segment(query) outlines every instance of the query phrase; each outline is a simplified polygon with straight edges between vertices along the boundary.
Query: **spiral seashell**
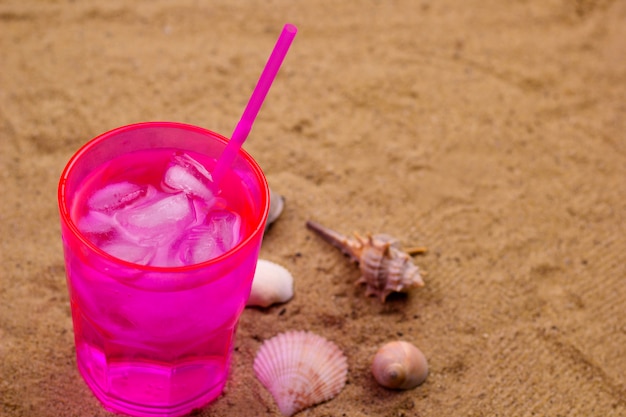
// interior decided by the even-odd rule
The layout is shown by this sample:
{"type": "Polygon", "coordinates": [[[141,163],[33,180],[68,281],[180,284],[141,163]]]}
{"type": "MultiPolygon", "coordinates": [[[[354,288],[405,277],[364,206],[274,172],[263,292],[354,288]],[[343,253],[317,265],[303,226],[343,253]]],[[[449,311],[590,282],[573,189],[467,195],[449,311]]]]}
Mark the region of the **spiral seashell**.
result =
{"type": "Polygon", "coordinates": [[[290,331],[266,340],[260,348],[255,359],[253,367],[256,376],[272,395],[284,416],[290,416],[301,410],[330,399],[337,395],[345,385],[347,377],[347,359],[336,345],[322,337],[311,332],[303,331],[290,331]]]}
{"type": "MultiPolygon", "coordinates": [[[[327,228],[315,222],[307,221],[307,227],[315,232],[327,241],[338,248],[353,261],[358,263],[362,274],[357,284],[366,284],[366,295],[373,295],[378,297],[383,303],[391,292],[404,292],[413,287],[420,287],[424,285],[418,267],[413,263],[409,253],[400,249],[398,240],[386,234],[369,235],[363,237],[355,233],[355,238],[350,238],[327,228]]],[[[409,252],[414,253],[426,252],[426,248],[414,248],[409,252]]]]}
{"type": "Polygon", "coordinates": [[[403,341],[395,341],[386,344],[379,349],[374,358],[372,364],[372,372],[377,382],[384,387],[395,389],[412,389],[424,382],[428,374],[428,366],[426,358],[420,350],[410,343],[403,341]]]}
{"type": "Polygon", "coordinates": [[[294,291],[294,279],[290,272],[285,268],[278,264],[262,259],[258,259],[250,293],[246,306],[254,306],[267,307],[276,303],[283,303],[288,301],[293,297],[294,291]]]}

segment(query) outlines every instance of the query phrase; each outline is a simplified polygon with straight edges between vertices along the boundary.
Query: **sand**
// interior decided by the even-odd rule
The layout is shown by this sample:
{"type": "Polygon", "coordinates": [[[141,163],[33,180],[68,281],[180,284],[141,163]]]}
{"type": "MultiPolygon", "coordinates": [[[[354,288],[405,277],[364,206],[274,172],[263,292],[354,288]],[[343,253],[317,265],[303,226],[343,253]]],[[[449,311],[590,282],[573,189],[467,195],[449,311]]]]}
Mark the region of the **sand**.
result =
{"type": "Polygon", "coordinates": [[[246,309],[241,319],[232,369],[225,393],[197,416],[279,415],[271,396],[252,374],[252,360],[263,340],[290,329],[309,329],[339,344],[349,359],[348,385],[335,399],[300,413],[305,416],[624,416],[626,412],[626,6],[625,0],[430,1],[195,1],[58,1],[8,0],[0,3],[0,172],[3,198],[0,204],[0,415],[5,416],[108,416],[77,373],[56,200],[57,181],[66,161],[83,143],[100,133],[134,121],[171,120],[198,125],[230,135],[285,21],[296,24],[300,31],[245,146],[265,170],[271,187],[288,199],[285,213],[266,235],[260,256],[286,266],[295,276],[296,296],[287,304],[264,309],[246,309]],[[425,274],[425,286],[381,303],[354,284],[360,275],[356,266],[304,227],[310,218],[343,233],[385,232],[397,237],[405,246],[428,246],[428,252],[413,259],[425,274]],[[427,381],[415,390],[397,392],[378,387],[368,370],[374,353],[384,342],[401,339],[411,341],[425,353],[431,367],[427,381]]]}

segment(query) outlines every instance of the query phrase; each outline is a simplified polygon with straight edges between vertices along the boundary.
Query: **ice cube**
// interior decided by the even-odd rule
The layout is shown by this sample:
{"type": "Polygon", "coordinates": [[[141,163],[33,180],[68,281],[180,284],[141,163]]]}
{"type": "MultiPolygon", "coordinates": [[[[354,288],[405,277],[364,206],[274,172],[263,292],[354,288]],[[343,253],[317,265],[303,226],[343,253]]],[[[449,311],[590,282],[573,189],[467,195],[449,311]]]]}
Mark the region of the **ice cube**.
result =
{"type": "Polygon", "coordinates": [[[195,212],[190,200],[184,193],[172,194],[162,193],[151,199],[148,203],[116,212],[113,217],[117,225],[116,229],[131,241],[142,243],[149,242],[156,242],[163,243],[175,240],[189,225],[195,221],[195,212]]]}
{"type": "Polygon", "coordinates": [[[172,246],[173,255],[170,258],[178,258],[183,264],[188,265],[204,262],[221,255],[234,247],[239,242],[241,220],[238,214],[224,210],[210,212],[207,217],[206,223],[202,225],[193,227],[183,234],[178,242],[172,246]]]}
{"type": "Polygon", "coordinates": [[[110,241],[102,245],[101,249],[113,256],[120,259],[137,264],[145,265],[149,264],[153,257],[155,252],[155,247],[137,245],[136,243],[130,242],[123,239],[115,239],[117,240],[110,241]]]}
{"type": "MultiPolygon", "coordinates": [[[[171,244],[156,246],[156,251],[151,263],[152,266],[173,267],[184,266],[185,264],[180,258],[177,251],[173,249],[173,245],[171,244]]],[[[178,244],[179,241],[175,241],[174,244],[178,244]]]]}
{"type": "Polygon", "coordinates": [[[215,241],[217,246],[223,253],[233,248],[238,242],[240,238],[241,217],[236,213],[225,210],[218,210],[210,213],[205,221],[208,226],[215,237],[215,241]]]}
{"type": "Polygon", "coordinates": [[[113,229],[113,219],[108,215],[104,213],[98,211],[92,210],[78,220],[77,226],[80,231],[85,234],[105,234],[109,232],[113,229]]]}
{"type": "Polygon", "coordinates": [[[221,210],[227,206],[225,198],[217,197],[209,202],[199,198],[193,198],[192,203],[194,207],[196,218],[195,225],[200,225],[204,224],[207,217],[211,211],[216,209],[221,210]]]}
{"type": "Polygon", "coordinates": [[[110,184],[94,192],[87,202],[87,206],[92,210],[96,210],[104,212],[110,212],[124,207],[137,202],[142,198],[147,196],[150,190],[148,185],[140,185],[125,181],[122,182],[110,184]]]}
{"type": "Polygon", "coordinates": [[[182,237],[178,244],[173,247],[174,255],[172,258],[178,258],[185,265],[190,265],[204,262],[210,259],[218,256],[222,253],[217,246],[215,240],[212,230],[209,226],[204,225],[191,228],[182,237]]]}
{"type": "Polygon", "coordinates": [[[164,175],[163,181],[164,185],[174,190],[179,190],[191,195],[196,196],[209,201],[213,198],[213,193],[211,189],[213,183],[211,175],[204,166],[190,156],[182,152],[178,152],[174,154],[171,162],[164,175]]]}

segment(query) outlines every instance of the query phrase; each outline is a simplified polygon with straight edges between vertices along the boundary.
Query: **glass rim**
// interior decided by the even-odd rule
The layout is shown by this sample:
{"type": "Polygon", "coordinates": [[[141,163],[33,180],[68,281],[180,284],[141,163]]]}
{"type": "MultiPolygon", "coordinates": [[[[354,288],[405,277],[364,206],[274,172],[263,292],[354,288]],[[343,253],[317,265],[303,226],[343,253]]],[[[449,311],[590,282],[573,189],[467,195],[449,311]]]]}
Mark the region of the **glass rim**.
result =
{"type": "Polygon", "coordinates": [[[57,193],[59,210],[62,222],[69,228],[70,232],[88,248],[99,256],[113,263],[130,268],[147,272],[164,273],[170,273],[192,271],[219,264],[226,258],[248,246],[259,234],[264,234],[264,224],[267,219],[269,211],[269,188],[266,177],[258,164],[247,151],[241,148],[238,153],[252,170],[262,189],[261,193],[263,210],[254,229],[250,232],[234,247],[220,255],[203,262],[189,265],[177,266],[158,266],[138,264],[118,258],[104,251],[87,238],[78,228],[71,216],[66,197],[66,186],[69,178],[78,161],[88,152],[97,145],[117,134],[129,131],[155,127],[174,128],[193,131],[200,134],[210,136],[222,142],[226,145],[229,140],[219,133],[197,126],[185,123],[166,121],[150,121],[130,124],[118,127],[98,135],[81,146],[69,159],[63,170],[59,181],[57,193]]]}

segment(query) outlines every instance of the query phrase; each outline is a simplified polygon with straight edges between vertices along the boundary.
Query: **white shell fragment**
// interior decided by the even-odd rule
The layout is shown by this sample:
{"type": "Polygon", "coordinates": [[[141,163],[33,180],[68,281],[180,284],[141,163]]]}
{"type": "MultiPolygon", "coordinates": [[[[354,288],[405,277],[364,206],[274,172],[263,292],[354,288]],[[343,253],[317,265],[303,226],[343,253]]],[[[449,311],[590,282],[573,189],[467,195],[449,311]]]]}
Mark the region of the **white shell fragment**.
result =
{"type": "Polygon", "coordinates": [[[428,366],[427,361],[423,353],[416,347],[410,343],[403,341],[395,341],[386,344],[377,351],[372,363],[372,372],[377,382],[384,387],[395,389],[412,389],[424,382],[428,374],[428,366]]]}
{"type": "Polygon", "coordinates": [[[281,195],[275,192],[270,188],[270,204],[268,216],[265,229],[267,231],[272,224],[278,219],[282,213],[284,209],[285,202],[285,198],[281,195]]]}
{"type": "Polygon", "coordinates": [[[330,399],[337,395],[344,387],[347,377],[347,359],[335,344],[322,337],[311,332],[303,331],[290,331],[266,340],[260,348],[254,362],[254,371],[256,376],[272,395],[284,416],[290,416],[299,411],[330,399]]]}
{"type": "Polygon", "coordinates": [[[355,238],[350,238],[312,221],[307,221],[307,227],[315,232],[328,242],[339,249],[353,261],[359,264],[361,276],[357,284],[366,284],[366,295],[373,295],[377,297],[384,303],[387,297],[393,292],[405,292],[414,287],[420,287],[424,285],[419,269],[413,262],[410,254],[426,252],[426,248],[415,248],[404,251],[400,249],[398,240],[386,234],[367,235],[367,237],[363,237],[355,233],[355,238]]]}
{"type": "Polygon", "coordinates": [[[257,263],[256,269],[253,280],[250,296],[247,302],[247,306],[269,307],[271,304],[288,302],[293,296],[294,292],[294,282],[293,277],[287,269],[275,263],[261,259],[260,258],[257,263]]]}

